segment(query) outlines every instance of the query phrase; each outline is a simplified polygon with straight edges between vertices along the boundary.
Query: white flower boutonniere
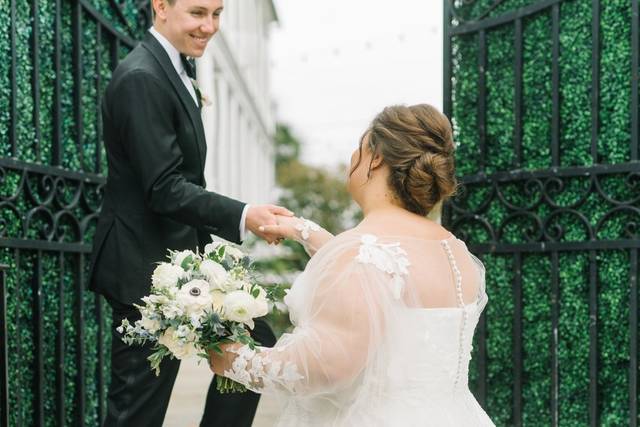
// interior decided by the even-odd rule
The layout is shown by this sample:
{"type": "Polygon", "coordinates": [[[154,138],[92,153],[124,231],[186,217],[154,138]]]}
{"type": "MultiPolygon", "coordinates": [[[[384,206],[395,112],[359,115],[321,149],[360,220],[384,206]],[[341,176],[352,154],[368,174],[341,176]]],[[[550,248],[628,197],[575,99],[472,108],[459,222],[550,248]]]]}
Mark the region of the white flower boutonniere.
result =
{"type": "Polygon", "coordinates": [[[190,79],[193,86],[196,92],[196,96],[200,99],[200,102],[201,106],[208,106],[212,105],[212,103],[208,96],[205,95],[201,90],[196,80],[194,79],[190,79]]]}

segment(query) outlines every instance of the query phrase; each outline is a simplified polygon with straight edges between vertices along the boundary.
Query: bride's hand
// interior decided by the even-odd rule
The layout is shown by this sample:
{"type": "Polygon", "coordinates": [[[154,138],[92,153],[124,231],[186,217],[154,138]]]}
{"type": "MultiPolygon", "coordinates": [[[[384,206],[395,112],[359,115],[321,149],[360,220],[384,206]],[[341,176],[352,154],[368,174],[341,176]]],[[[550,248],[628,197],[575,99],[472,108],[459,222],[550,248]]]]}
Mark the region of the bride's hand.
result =
{"type": "Polygon", "coordinates": [[[276,217],[277,225],[265,225],[260,227],[260,231],[266,234],[274,237],[278,239],[297,239],[299,232],[297,228],[302,222],[300,218],[292,216],[285,216],[277,215],[276,217]]]}
{"type": "Polygon", "coordinates": [[[209,356],[210,368],[215,374],[220,376],[224,376],[224,372],[229,369],[236,355],[230,350],[234,350],[242,346],[234,343],[235,344],[224,344],[220,345],[221,351],[222,349],[222,354],[216,352],[212,350],[209,350],[209,356]]]}

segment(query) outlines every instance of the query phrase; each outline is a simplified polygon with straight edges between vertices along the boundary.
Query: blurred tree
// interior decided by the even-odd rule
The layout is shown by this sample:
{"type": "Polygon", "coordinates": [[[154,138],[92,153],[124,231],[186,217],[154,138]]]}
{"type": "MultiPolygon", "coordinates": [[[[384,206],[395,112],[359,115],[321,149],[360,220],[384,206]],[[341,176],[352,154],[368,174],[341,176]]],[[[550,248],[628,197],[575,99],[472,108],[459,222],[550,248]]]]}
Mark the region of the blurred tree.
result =
{"type": "MultiPolygon", "coordinates": [[[[291,210],[297,215],[312,220],[335,235],[356,225],[361,219],[360,210],[352,200],[346,188],[347,166],[343,164],[334,170],[308,165],[300,160],[301,143],[288,126],[278,123],[275,136],[276,152],[276,180],[280,194],[277,203],[291,210]]],[[[271,247],[260,241],[255,243],[252,249],[256,267],[265,282],[290,286],[293,280],[305,267],[309,257],[298,242],[285,241],[277,247],[271,247]]],[[[279,315],[271,315],[269,321],[278,335],[288,326],[288,317],[279,315]]]]}

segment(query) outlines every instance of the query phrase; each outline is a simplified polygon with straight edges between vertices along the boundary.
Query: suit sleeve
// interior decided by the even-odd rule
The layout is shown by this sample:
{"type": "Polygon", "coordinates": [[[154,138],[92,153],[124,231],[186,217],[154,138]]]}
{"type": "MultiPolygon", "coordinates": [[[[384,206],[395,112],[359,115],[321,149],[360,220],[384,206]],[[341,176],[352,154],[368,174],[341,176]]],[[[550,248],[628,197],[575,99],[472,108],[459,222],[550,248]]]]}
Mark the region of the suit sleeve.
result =
{"type": "Polygon", "coordinates": [[[245,203],[206,190],[202,187],[188,181],[180,171],[180,167],[183,162],[183,155],[177,140],[173,109],[175,102],[162,84],[153,76],[146,72],[137,70],[129,73],[115,86],[110,99],[112,107],[109,112],[112,116],[114,123],[119,124],[120,137],[124,151],[130,160],[131,164],[143,187],[145,203],[154,213],[197,228],[202,232],[218,235],[230,241],[240,242],[239,224],[245,203]]]}

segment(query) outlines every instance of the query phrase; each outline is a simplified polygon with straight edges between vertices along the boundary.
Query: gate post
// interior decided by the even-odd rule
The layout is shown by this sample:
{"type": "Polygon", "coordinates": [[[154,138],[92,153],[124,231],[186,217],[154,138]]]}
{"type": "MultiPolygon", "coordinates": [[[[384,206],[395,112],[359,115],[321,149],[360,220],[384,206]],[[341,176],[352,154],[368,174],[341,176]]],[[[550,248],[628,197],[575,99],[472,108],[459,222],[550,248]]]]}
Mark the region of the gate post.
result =
{"type": "Polygon", "coordinates": [[[5,270],[9,267],[0,263],[0,425],[9,426],[9,406],[8,383],[8,350],[7,321],[6,311],[7,307],[6,282],[6,275],[5,270]]]}

